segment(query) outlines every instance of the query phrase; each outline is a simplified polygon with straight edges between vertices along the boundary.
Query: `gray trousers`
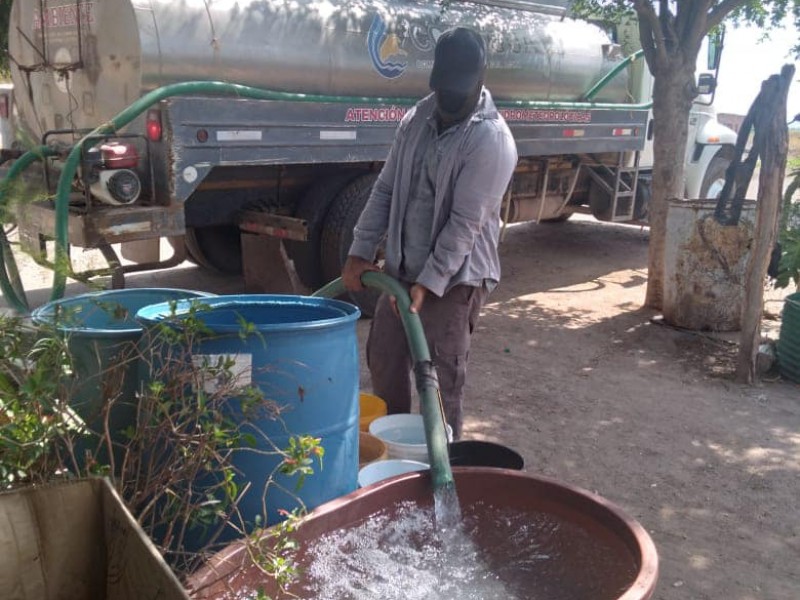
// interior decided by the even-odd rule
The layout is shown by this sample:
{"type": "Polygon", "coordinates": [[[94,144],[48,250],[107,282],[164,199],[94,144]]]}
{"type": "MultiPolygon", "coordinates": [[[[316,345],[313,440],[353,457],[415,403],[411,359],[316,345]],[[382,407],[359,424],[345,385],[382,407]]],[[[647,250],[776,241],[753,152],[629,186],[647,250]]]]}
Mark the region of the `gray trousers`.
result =
{"type": "MultiPolygon", "coordinates": [[[[463,422],[462,407],[471,337],[476,326],[481,309],[488,295],[486,288],[460,285],[453,288],[440,298],[432,294],[428,294],[423,304],[420,315],[432,359],[437,371],[446,421],[453,429],[454,439],[460,439],[463,422]]],[[[371,325],[366,348],[366,355],[374,393],[386,401],[389,414],[407,413],[411,410],[412,387],[411,373],[412,363],[407,339],[400,318],[395,315],[388,296],[384,294],[379,299],[371,325]]]]}

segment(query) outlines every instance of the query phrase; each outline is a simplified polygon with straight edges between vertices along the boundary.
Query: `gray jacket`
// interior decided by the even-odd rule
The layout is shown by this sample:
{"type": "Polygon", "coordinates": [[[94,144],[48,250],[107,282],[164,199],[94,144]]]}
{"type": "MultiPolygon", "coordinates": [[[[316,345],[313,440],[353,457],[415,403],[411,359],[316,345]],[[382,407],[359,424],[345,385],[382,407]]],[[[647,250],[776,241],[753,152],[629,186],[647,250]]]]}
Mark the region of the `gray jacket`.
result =
{"type": "MultiPolygon", "coordinates": [[[[454,150],[441,157],[438,170],[432,231],[433,249],[416,282],[441,297],[453,286],[463,283],[477,285],[482,281],[499,282],[500,266],[497,248],[499,237],[501,202],[517,162],[515,142],[503,118],[499,115],[488,90],[484,88],[476,109],[470,118],[458,125],[455,134],[461,138],[453,146],[454,150]]],[[[390,153],[354,230],[354,239],[349,254],[373,261],[379,244],[386,235],[386,250],[385,271],[394,278],[398,276],[402,256],[401,247],[403,221],[410,190],[415,143],[435,110],[435,101],[432,93],[420,101],[408,112],[399,125],[390,153]]]]}

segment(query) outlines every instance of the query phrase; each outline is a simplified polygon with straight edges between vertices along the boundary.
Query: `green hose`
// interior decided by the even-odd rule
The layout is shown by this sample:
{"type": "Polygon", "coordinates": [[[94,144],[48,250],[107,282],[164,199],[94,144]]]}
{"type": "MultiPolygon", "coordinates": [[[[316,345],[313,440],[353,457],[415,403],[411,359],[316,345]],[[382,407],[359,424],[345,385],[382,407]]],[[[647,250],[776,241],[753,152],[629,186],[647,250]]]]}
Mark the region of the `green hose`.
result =
{"type": "Polygon", "coordinates": [[[582,96],[582,100],[590,101],[612,80],[623,70],[636,60],[644,55],[644,51],[641,49],[628,56],[619,63],[605,75],[596,83],[582,96]]]}
{"type": "MultiPolygon", "coordinates": [[[[59,179],[55,203],[55,267],[51,300],[63,297],[68,270],[68,217],[69,197],[73,179],[79,165],[82,148],[85,143],[98,137],[114,133],[126,125],[154,104],[173,96],[196,95],[232,95],[244,98],[279,101],[366,104],[375,103],[413,105],[418,100],[410,98],[390,98],[301,94],[260,89],[242,85],[216,81],[192,81],[167,85],[147,93],[114,117],[85,136],[74,145],[67,158],[59,179]]],[[[578,102],[511,101],[498,103],[499,106],[514,108],[553,109],[629,109],[649,108],[649,104],[644,105],[578,102]]]]}
{"type": "MultiPolygon", "coordinates": [[[[9,242],[3,228],[0,225],[0,289],[12,308],[23,315],[29,312],[29,306],[21,280],[16,262],[9,242]]],[[[36,161],[41,160],[48,156],[57,155],[56,151],[45,146],[40,146],[27,152],[14,162],[7,174],[0,184],[0,214],[4,211],[9,201],[8,195],[13,183],[26,168],[36,161]]]]}
{"type": "Polygon", "coordinates": [[[232,95],[244,98],[268,100],[306,102],[337,102],[360,103],[380,102],[398,104],[414,104],[415,100],[406,98],[375,98],[340,96],[326,96],[299,94],[266,90],[231,83],[210,81],[193,81],[168,85],[149,92],[140,98],[106,123],[98,127],[85,136],[74,145],[66,160],[58,182],[55,205],[55,267],[51,301],[62,297],[65,289],[68,260],[67,250],[68,236],[68,219],[69,197],[74,176],[79,165],[82,148],[85,143],[98,137],[115,133],[153,105],[169,97],[201,94],[210,95],[232,95]]]}
{"type": "MultiPolygon", "coordinates": [[[[419,315],[410,311],[410,296],[402,285],[386,274],[372,271],[364,273],[361,280],[365,286],[377,289],[396,298],[399,312],[406,333],[413,362],[418,392],[420,396],[420,411],[422,415],[425,429],[428,454],[434,491],[454,486],[453,474],[450,466],[445,425],[438,385],[432,363],[427,342],[419,315]]],[[[313,293],[313,296],[333,298],[346,292],[343,281],[339,278],[313,293]]]]}

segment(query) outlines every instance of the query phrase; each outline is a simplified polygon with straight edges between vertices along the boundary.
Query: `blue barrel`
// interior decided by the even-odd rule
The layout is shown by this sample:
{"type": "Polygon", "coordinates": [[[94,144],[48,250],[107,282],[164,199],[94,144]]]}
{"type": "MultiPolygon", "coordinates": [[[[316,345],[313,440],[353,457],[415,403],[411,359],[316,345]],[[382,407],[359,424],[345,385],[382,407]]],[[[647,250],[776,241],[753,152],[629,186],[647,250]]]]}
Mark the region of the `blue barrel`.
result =
{"type": "Polygon", "coordinates": [[[113,402],[109,417],[109,428],[113,442],[121,440],[120,432],[136,423],[136,396],[140,383],[139,343],[144,329],[135,319],[136,312],[148,305],[195,297],[210,297],[207,293],[177,289],[153,288],[139,288],[90,293],[51,302],[33,311],[32,319],[42,333],[54,332],[64,336],[71,356],[73,373],[70,381],[64,382],[68,390],[70,405],[92,431],[102,431],[103,410],[107,403],[113,402]]]}
{"type": "MultiPolygon", "coordinates": [[[[232,361],[239,384],[257,387],[268,400],[281,407],[280,418],[262,413],[254,423],[256,447],[236,450],[232,465],[241,473],[236,483],[241,490],[246,483],[251,486],[237,507],[249,528],[260,518],[265,518],[268,525],[282,520],[279,511],[304,506],[309,509],[357,489],[359,426],[359,362],[356,326],[360,313],[357,307],[337,300],[286,295],[251,295],[246,296],[220,296],[203,301],[204,309],[194,315],[211,332],[195,339],[190,350],[193,363],[203,362],[202,356],[209,357],[208,364],[215,364],[221,356],[232,361]],[[322,468],[315,462],[313,475],[308,475],[298,490],[298,475],[291,477],[277,472],[283,458],[275,453],[275,448],[285,449],[294,435],[309,435],[320,438],[324,453],[322,468]],[[242,335],[242,323],[251,324],[249,333],[242,335]]],[[[175,314],[168,304],[146,307],[138,312],[137,319],[148,328],[167,323],[181,330],[181,317],[186,317],[190,302],[179,302],[175,314]]],[[[235,418],[239,413],[238,399],[234,399],[230,410],[235,418]]],[[[155,353],[176,355],[173,351],[161,349],[155,353]]]]}

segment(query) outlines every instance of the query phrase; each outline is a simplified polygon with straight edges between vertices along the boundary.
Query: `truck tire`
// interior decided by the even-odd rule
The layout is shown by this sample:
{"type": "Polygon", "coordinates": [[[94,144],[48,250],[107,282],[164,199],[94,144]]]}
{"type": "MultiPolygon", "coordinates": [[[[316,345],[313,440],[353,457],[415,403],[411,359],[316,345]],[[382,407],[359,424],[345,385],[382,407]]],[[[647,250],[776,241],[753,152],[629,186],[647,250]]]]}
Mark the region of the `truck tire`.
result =
{"type": "Polygon", "coordinates": [[[321,240],[324,221],[328,210],[332,202],[346,184],[354,178],[355,173],[349,172],[324,178],[311,186],[299,202],[293,216],[306,220],[309,240],[302,242],[290,240],[285,241],[287,254],[292,260],[298,276],[304,285],[313,290],[317,289],[323,285],[324,281],[322,265],[321,240]]]}
{"type": "Polygon", "coordinates": [[[173,251],[186,250],[186,259],[196,265],[198,264],[196,260],[190,255],[186,246],[185,236],[179,236],[173,237],[169,236],[171,237],[167,237],[167,241],[173,250],[173,251]]]}
{"type": "MultiPolygon", "coordinates": [[[[353,230],[366,203],[378,174],[371,173],[358,177],[345,186],[335,198],[326,215],[321,238],[321,249],[323,276],[326,282],[331,281],[340,276],[353,239],[353,230]]],[[[373,315],[380,291],[370,289],[363,292],[352,293],[348,292],[348,299],[359,306],[364,316],[369,317],[373,315]]]]}
{"type": "Polygon", "coordinates": [[[731,161],[727,158],[719,156],[715,156],[710,162],[701,185],[700,192],[700,198],[705,199],[716,199],[720,194],[725,182],[725,173],[731,161]]]}
{"type": "Polygon", "coordinates": [[[564,212],[557,216],[552,218],[542,219],[538,222],[541,224],[555,224],[564,223],[572,217],[574,213],[572,212],[564,212]]]}
{"type": "Polygon", "coordinates": [[[612,215],[612,199],[608,192],[599,184],[592,180],[589,184],[589,192],[588,196],[589,204],[592,214],[597,220],[604,221],[611,221],[612,215]]]}
{"type": "Polygon", "coordinates": [[[185,240],[187,253],[191,260],[200,266],[213,271],[225,274],[239,274],[243,272],[240,231],[237,226],[229,225],[217,225],[186,229],[185,240]]]}
{"type": "Polygon", "coordinates": [[[649,214],[649,207],[652,197],[652,175],[641,175],[638,180],[634,208],[634,218],[636,221],[647,222],[649,214]]]}

